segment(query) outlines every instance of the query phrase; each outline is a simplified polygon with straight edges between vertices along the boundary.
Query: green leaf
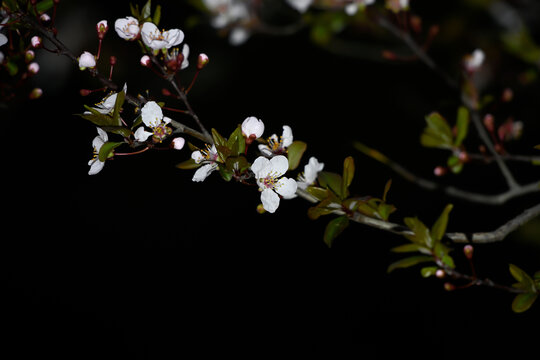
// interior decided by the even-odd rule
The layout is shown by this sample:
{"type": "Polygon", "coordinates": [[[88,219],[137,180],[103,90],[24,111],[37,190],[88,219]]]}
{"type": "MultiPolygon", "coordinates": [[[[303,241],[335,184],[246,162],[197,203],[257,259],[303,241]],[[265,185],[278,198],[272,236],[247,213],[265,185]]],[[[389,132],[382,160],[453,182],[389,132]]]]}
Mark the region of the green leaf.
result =
{"type": "Polygon", "coordinates": [[[148,0],[144,6],[143,7],[141,13],[141,17],[144,19],[149,18],[151,15],[151,0],[148,0]]]}
{"type": "Polygon", "coordinates": [[[432,262],[433,258],[431,256],[421,255],[417,255],[419,256],[414,256],[405,258],[397,261],[391,264],[387,269],[387,273],[389,273],[399,268],[405,268],[413,266],[421,263],[428,262],[432,262]]]}
{"type": "Polygon", "coordinates": [[[437,242],[441,241],[446,231],[447,226],[448,222],[448,218],[449,214],[453,207],[453,205],[452,204],[448,204],[443,211],[432,227],[431,232],[432,238],[437,242]]]}
{"type": "Polygon", "coordinates": [[[234,156],[232,157],[228,157],[225,163],[227,169],[233,172],[237,172],[241,173],[247,170],[251,165],[244,156],[234,156]]]}
{"type": "Polygon", "coordinates": [[[434,112],[427,115],[425,119],[427,123],[427,127],[425,129],[422,135],[420,140],[422,145],[428,147],[451,148],[453,144],[452,140],[453,136],[452,131],[446,120],[437,112],[434,112]]]}
{"type": "Polygon", "coordinates": [[[331,247],[336,237],[340,235],[347,227],[349,224],[349,218],[346,216],[340,216],[330,221],[326,227],[324,235],[324,241],[327,246],[331,247]]]}
{"type": "Polygon", "coordinates": [[[457,132],[456,137],[454,141],[454,146],[459,147],[467,136],[469,123],[469,113],[468,109],[463,106],[459,106],[458,111],[456,125],[457,132]]]}
{"type": "Polygon", "coordinates": [[[431,276],[435,275],[438,269],[439,268],[435,266],[431,266],[429,267],[425,267],[421,269],[421,273],[422,277],[426,278],[431,276]]]}
{"type": "Polygon", "coordinates": [[[98,159],[103,162],[104,162],[111,156],[114,149],[119,146],[125,143],[123,142],[105,142],[100,149],[98,156],[98,159]]]}
{"type": "Polygon", "coordinates": [[[463,168],[463,163],[457,156],[453,155],[452,155],[448,157],[447,164],[451,171],[455,174],[457,174],[461,172],[463,168]]]}
{"type": "Polygon", "coordinates": [[[513,264],[509,264],[509,269],[511,274],[521,286],[519,287],[528,290],[529,290],[533,292],[537,291],[535,283],[533,279],[524,271],[517,266],[513,264]]]}
{"type": "Polygon", "coordinates": [[[305,142],[299,141],[294,141],[287,149],[289,165],[289,170],[293,170],[297,168],[304,153],[306,151],[307,145],[305,142]]]}
{"type": "Polygon", "coordinates": [[[122,126],[103,126],[102,129],[107,132],[116,134],[121,135],[126,138],[131,136],[132,132],[131,130],[122,126]]]}
{"type": "Polygon", "coordinates": [[[409,243],[392,248],[390,251],[398,253],[415,252],[421,252],[427,254],[429,254],[429,249],[419,244],[413,243],[409,243]]]}
{"type": "Polygon", "coordinates": [[[245,138],[242,133],[241,126],[238,126],[229,137],[227,141],[227,145],[231,150],[231,155],[233,156],[237,156],[243,154],[244,154],[246,145],[245,138]]]}
{"type": "Polygon", "coordinates": [[[112,116],[113,124],[111,125],[120,126],[121,126],[120,116],[120,112],[122,108],[125,98],[125,93],[124,91],[120,91],[119,93],[118,91],[116,98],[113,112],[112,116]]]}
{"type": "Polygon", "coordinates": [[[348,188],[352,182],[353,178],[354,178],[355,168],[354,159],[350,156],[344,159],[343,171],[341,188],[341,192],[343,195],[343,197],[347,197],[349,193],[348,188]]]}
{"type": "Polygon", "coordinates": [[[233,176],[233,172],[225,167],[220,165],[218,169],[220,174],[225,181],[229,181],[231,180],[233,176]]]}
{"type": "Polygon", "coordinates": [[[441,260],[444,264],[453,269],[455,268],[455,264],[453,258],[447,254],[443,256],[441,260]]]}
{"type": "Polygon", "coordinates": [[[383,194],[382,201],[385,202],[386,202],[387,195],[389,191],[392,184],[392,180],[390,178],[385,185],[385,188],[383,194]]]}
{"type": "Polygon", "coordinates": [[[102,114],[98,111],[97,110],[86,105],[84,105],[84,108],[90,112],[90,114],[77,114],[75,115],[79,116],[84,119],[90,121],[94,124],[101,127],[106,126],[117,126],[117,125],[110,115],[102,114]]]}
{"type": "Polygon", "coordinates": [[[314,186],[310,186],[306,188],[306,192],[318,199],[320,201],[321,201],[327,198],[329,193],[327,189],[322,188],[314,186]]]}
{"type": "Polygon", "coordinates": [[[341,190],[342,178],[340,174],[324,171],[318,172],[318,179],[319,183],[323,188],[327,188],[333,191],[339,198],[343,198],[341,190]]]}
{"type": "Polygon", "coordinates": [[[201,164],[197,164],[194,159],[189,159],[176,165],[176,167],[181,169],[188,170],[197,168],[201,166],[201,164]]]}
{"type": "Polygon", "coordinates": [[[154,14],[153,19],[153,23],[157,26],[158,26],[161,18],[161,5],[157,5],[154,14]]]}
{"type": "Polygon", "coordinates": [[[44,0],[37,3],[36,8],[38,12],[40,14],[47,11],[53,7],[53,0],[44,0]]]}
{"type": "Polygon", "coordinates": [[[380,203],[377,209],[377,213],[382,220],[387,221],[389,217],[392,213],[396,211],[396,207],[395,206],[390,204],[380,203]]]}
{"type": "Polygon", "coordinates": [[[517,313],[521,313],[529,309],[537,298],[538,297],[538,293],[524,293],[522,294],[518,294],[514,299],[512,303],[512,310],[517,313]]]}
{"type": "Polygon", "coordinates": [[[424,225],[422,221],[415,217],[413,218],[407,217],[409,218],[404,218],[404,222],[414,234],[412,235],[406,235],[404,236],[413,242],[424,245],[431,249],[433,246],[433,241],[429,229],[424,225]]]}
{"type": "Polygon", "coordinates": [[[216,129],[212,128],[212,130],[211,130],[214,143],[217,146],[223,146],[227,147],[228,143],[226,139],[222,137],[216,129]]]}

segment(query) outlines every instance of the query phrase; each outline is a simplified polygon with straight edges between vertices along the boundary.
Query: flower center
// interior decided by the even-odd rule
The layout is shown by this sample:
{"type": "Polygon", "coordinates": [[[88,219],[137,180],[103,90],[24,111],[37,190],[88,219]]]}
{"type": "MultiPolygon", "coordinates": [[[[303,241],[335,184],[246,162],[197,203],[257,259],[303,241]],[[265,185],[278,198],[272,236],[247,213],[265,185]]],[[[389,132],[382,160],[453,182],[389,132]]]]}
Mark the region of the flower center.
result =
{"type": "Polygon", "coordinates": [[[282,154],[286,153],[286,149],[284,149],[283,144],[283,138],[282,135],[278,141],[276,137],[272,137],[268,138],[268,145],[272,152],[272,153],[277,154],[282,154]]]}
{"type": "Polygon", "coordinates": [[[165,38],[162,33],[158,30],[156,30],[156,31],[150,34],[149,33],[149,38],[153,41],[161,41],[165,40],[165,38]]]}
{"type": "Polygon", "coordinates": [[[218,155],[217,153],[212,152],[211,147],[211,145],[206,144],[206,148],[204,149],[200,149],[200,153],[204,160],[210,161],[214,161],[217,159],[218,155]]]}
{"type": "Polygon", "coordinates": [[[166,137],[172,133],[172,129],[168,127],[164,124],[162,124],[158,126],[153,128],[153,138],[156,142],[160,142],[161,143],[166,137]]]}
{"type": "Polygon", "coordinates": [[[259,181],[264,187],[269,189],[273,189],[279,186],[278,181],[278,176],[276,172],[272,172],[269,174],[264,178],[259,179],[259,181]]]}

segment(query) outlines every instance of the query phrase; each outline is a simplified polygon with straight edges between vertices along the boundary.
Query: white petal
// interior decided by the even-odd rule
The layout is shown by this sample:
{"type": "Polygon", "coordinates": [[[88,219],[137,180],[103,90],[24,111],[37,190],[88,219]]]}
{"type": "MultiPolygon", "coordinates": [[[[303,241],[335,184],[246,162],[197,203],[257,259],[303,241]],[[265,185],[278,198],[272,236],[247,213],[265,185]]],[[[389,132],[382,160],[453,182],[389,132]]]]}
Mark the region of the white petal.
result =
{"type": "Polygon", "coordinates": [[[162,34],[167,44],[166,47],[167,49],[174,46],[179,45],[184,39],[184,34],[182,30],[178,29],[170,29],[172,30],[164,31],[162,34]]]}
{"type": "Polygon", "coordinates": [[[265,210],[271,213],[275,212],[279,206],[280,200],[279,196],[273,191],[269,189],[266,189],[262,191],[261,196],[261,201],[265,210]]]}
{"type": "Polygon", "coordinates": [[[243,134],[248,137],[252,135],[253,135],[257,138],[261,137],[264,131],[264,123],[260,120],[255,117],[252,116],[247,118],[243,121],[241,127],[243,134]]]}
{"type": "Polygon", "coordinates": [[[149,127],[158,127],[161,123],[163,118],[163,114],[161,108],[157,103],[153,101],[149,101],[142,107],[141,112],[142,119],[143,123],[149,127]]]}
{"type": "Polygon", "coordinates": [[[8,39],[5,35],[0,33],[0,46],[1,46],[5,45],[8,41],[8,39]]]}
{"type": "Polygon", "coordinates": [[[270,166],[270,160],[265,157],[261,156],[260,155],[253,163],[251,167],[251,169],[257,178],[259,178],[266,177],[271,169],[270,166]]]}
{"type": "Polygon", "coordinates": [[[192,181],[196,182],[200,182],[205,180],[207,176],[217,168],[217,164],[207,164],[202,166],[195,172],[195,173],[192,179],[192,181]]]}
{"type": "Polygon", "coordinates": [[[295,195],[297,188],[297,184],[295,180],[290,178],[286,178],[284,177],[280,179],[279,179],[274,188],[274,190],[285,198],[288,199],[295,197],[295,195]]]}
{"type": "Polygon", "coordinates": [[[97,131],[99,136],[104,142],[108,141],[108,137],[107,132],[102,129],[98,127],[97,126],[97,131]]]}
{"type": "Polygon", "coordinates": [[[94,160],[90,160],[89,165],[90,165],[90,169],[88,173],[90,175],[94,175],[100,172],[103,168],[105,163],[97,159],[92,159],[94,160]]]}
{"type": "Polygon", "coordinates": [[[267,145],[260,144],[258,145],[259,151],[264,155],[262,156],[268,157],[272,157],[273,154],[271,150],[267,145]]]}
{"type": "Polygon", "coordinates": [[[131,40],[135,38],[138,34],[140,29],[139,28],[137,19],[130,16],[124,18],[120,18],[116,20],[114,26],[118,36],[126,40],[131,40]]]}
{"type": "Polygon", "coordinates": [[[287,0],[287,2],[290,6],[294,8],[298,11],[302,13],[306,12],[313,0],[287,0]]]}
{"type": "Polygon", "coordinates": [[[293,136],[291,127],[284,125],[283,128],[282,138],[283,146],[286,147],[290,146],[292,144],[293,140],[293,136]]]}
{"type": "Polygon", "coordinates": [[[282,155],[278,155],[270,159],[271,171],[275,172],[274,176],[280,176],[284,174],[285,174],[289,167],[289,163],[287,157],[286,157],[282,155]]]}
{"type": "Polygon", "coordinates": [[[143,142],[147,140],[149,136],[152,136],[153,134],[153,133],[145,131],[144,127],[141,126],[135,131],[134,136],[135,140],[141,142],[143,142]]]}
{"type": "Polygon", "coordinates": [[[242,27],[237,27],[233,29],[232,29],[229,35],[229,41],[231,45],[236,46],[241,45],[246,42],[250,35],[250,34],[247,29],[246,29],[242,27]]]}
{"type": "Polygon", "coordinates": [[[199,151],[195,151],[191,153],[191,158],[198,164],[205,159],[201,152],[199,151]]]}

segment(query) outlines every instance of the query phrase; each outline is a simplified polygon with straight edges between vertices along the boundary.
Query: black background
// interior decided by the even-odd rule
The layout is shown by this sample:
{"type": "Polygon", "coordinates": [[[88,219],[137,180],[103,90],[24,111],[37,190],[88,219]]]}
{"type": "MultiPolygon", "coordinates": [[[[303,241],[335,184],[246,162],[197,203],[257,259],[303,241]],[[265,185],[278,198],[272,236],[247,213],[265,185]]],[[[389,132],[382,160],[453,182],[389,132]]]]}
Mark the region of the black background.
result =
{"type": "MultiPolygon", "coordinates": [[[[97,176],[87,176],[94,126],[71,114],[82,112],[82,105],[99,101],[101,94],[83,99],[77,94],[80,87],[95,88],[100,85],[65,59],[42,51],[36,56],[42,70],[32,81],[43,88],[46,94],[38,101],[17,103],[2,113],[4,168],[4,262],[6,269],[4,325],[10,358],[50,355],[59,358],[201,358],[216,355],[260,357],[267,354],[299,357],[328,352],[334,358],[388,358],[392,355],[438,358],[462,358],[500,354],[525,354],[537,347],[539,306],[519,316],[510,312],[511,295],[492,289],[471,289],[449,293],[443,290],[441,280],[421,278],[416,268],[386,274],[387,265],[398,258],[388,250],[405,240],[355,223],[328,249],[321,239],[328,219],[309,220],[306,215],[309,204],[300,199],[283,201],[276,214],[256,214],[259,195],[256,189],[222,181],[215,173],[203,183],[192,183],[192,172],[176,169],[174,165],[190,157],[189,150],[147,152],[139,156],[115,157],[97,176]]],[[[295,138],[309,143],[305,157],[316,156],[331,171],[340,172],[343,157],[354,155],[357,169],[352,189],[354,194],[381,196],[386,180],[394,179],[388,199],[399,208],[393,219],[398,223],[404,216],[417,216],[430,225],[449,201],[454,204],[449,231],[490,231],[538,200],[532,195],[497,208],[470,204],[423,191],[355,151],[351,143],[357,139],[378,149],[425,177],[432,177],[432,168],[445,161],[445,153],[423,150],[417,141],[427,113],[437,110],[452,120],[459,100],[436,76],[417,62],[376,62],[333,54],[310,43],[306,30],[288,37],[256,35],[241,47],[233,47],[206,25],[185,29],[192,65],[180,78],[190,82],[197,53],[204,52],[212,59],[190,94],[191,104],[205,124],[227,135],[247,116],[256,116],[266,122],[265,136],[280,132],[283,124],[292,126],[295,138]]],[[[475,260],[479,274],[510,284],[507,263],[516,263],[531,273],[538,270],[538,236],[533,224],[499,244],[476,247],[475,260]]],[[[111,26],[116,18],[130,14],[127,4],[62,2],[58,15],[59,36],[77,55],[86,49],[95,53],[94,24],[106,18],[111,26]]],[[[502,71],[490,90],[496,93],[505,86],[515,86],[516,100],[508,110],[528,124],[522,144],[512,149],[529,154],[538,141],[537,85],[517,86],[513,71],[528,67],[515,59],[494,56],[494,70],[502,71]]],[[[149,92],[158,99],[163,85],[138,64],[138,46],[120,40],[111,28],[104,43],[103,56],[115,55],[119,60],[113,79],[120,84],[127,82],[130,94],[149,92]]],[[[442,27],[442,39],[451,39],[454,47],[434,46],[433,55],[455,76],[459,55],[473,50],[481,40],[487,48],[493,38],[471,35],[455,39],[450,28],[442,27]]],[[[493,166],[468,167],[461,176],[441,180],[487,192],[504,191],[504,181],[493,166]]],[[[457,18],[474,31],[489,23],[481,14],[465,13],[457,4],[443,15],[427,1],[416,3],[427,23],[457,18]]],[[[161,27],[181,27],[196,12],[181,3],[164,2],[161,27]]],[[[512,168],[522,183],[538,177],[538,170],[524,166],[512,168]]],[[[459,266],[467,270],[458,245],[454,254],[459,266]]],[[[99,65],[104,74],[108,71],[105,63],[99,65]]]]}

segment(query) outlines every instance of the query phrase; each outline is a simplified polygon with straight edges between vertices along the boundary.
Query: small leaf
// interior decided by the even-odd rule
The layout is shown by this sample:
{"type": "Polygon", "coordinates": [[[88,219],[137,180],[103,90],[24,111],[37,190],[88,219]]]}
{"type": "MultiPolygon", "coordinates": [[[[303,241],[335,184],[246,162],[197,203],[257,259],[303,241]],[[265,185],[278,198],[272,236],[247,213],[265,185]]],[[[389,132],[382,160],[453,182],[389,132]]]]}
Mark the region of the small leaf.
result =
{"type": "Polygon", "coordinates": [[[532,293],[527,293],[519,294],[515,297],[512,303],[512,310],[517,313],[521,313],[529,309],[537,298],[539,293],[535,293],[531,292],[532,293]]]}
{"type": "Polygon", "coordinates": [[[141,17],[144,19],[149,18],[151,15],[151,0],[148,0],[144,6],[143,7],[141,13],[141,17]]]}
{"type": "Polygon", "coordinates": [[[412,218],[408,217],[403,219],[405,223],[414,234],[415,235],[406,235],[404,236],[413,242],[421,244],[421,245],[425,245],[429,248],[433,248],[433,241],[429,229],[417,218],[412,218]]]}
{"type": "Polygon", "coordinates": [[[457,174],[461,172],[463,168],[463,162],[456,156],[454,155],[450,155],[447,161],[447,164],[451,171],[455,174],[457,174]]]}
{"type": "Polygon", "coordinates": [[[117,95],[116,99],[112,116],[113,124],[111,124],[115,126],[119,126],[121,125],[120,116],[120,112],[122,108],[125,98],[125,91],[121,91],[117,93],[117,95]]]}
{"type": "Polygon", "coordinates": [[[225,148],[228,144],[226,139],[222,137],[216,129],[212,128],[212,130],[211,130],[214,143],[215,143],[216,147],[219,146],[225,146],[225,148]]]}
{"type": "Polygon", "coordinates": [[[306,188],[306,192],[318,199],[320,202],[328,197],[328,190],[326,189],[314,186],[310,186],[306,188]]]}
{"type": "Polygon", "coordinates": [[[444,118],[437,112],[434,112],[427,115],[425,119],[427,123],[427,126],[424,130],[424,132],[421,137],[421,145],[428,147],[451,148],[453,135],[450,127],[444,118]]]}
{"type": "Polygon", "coordinates": [[[343,198],[342,197],[341,189],[342,179],[341,175],[330,172],[322,171],[318,173],[318,180],[320,185],[324,188],[328,188],[334,192],[339,198],[343,198]]]}
{"type": "Polygon", "coordinates": [[[416,265],[420,263],[428,262],[432,262],[433,260],[432,256],[419,255],[418,256],[414,256],[405,258],[397,261],[393,263],[388,267],[387,272],[388,273],[389,273],[399,268],[405,268],[410,267],[416,265]]]}
{"type": "Polygon", "coordinates": [[[300,141],[294,141],[287,149],[288,158],[289,162],[289,170],[293,170],[297,168],[305,151],[307,147],[307,143],[300,141]]]}
{"type": "Polygon", "coordinates": [[[201,164],[197,164],[194,159],[189,159],[176,165],[176,167],[184,170],[188,170],[197,168],[201,166],[201,164]]]}
{"type": "Polygon", "coordinates": [[[157,5],[154,14],[153,19],[153,23],[157,26],[158,26],[161,18],[161,6],[159,5],[157,5]]]}
{"type": "Polygon", "coordinates": [[[443,211],[432,227],[431,232],[432,238],[437,242],[441,241],[446,231],[447,226],[448,222],[448,218],[449,214],[453,207],[453,205],[452,204],[448,204],[443,211]]]}
{"type": "Polygon", "coordinates": [[[40,1],[36,6],[36,9],[40,14],[47,11],[53,7],[53,0],[42,0],[44,1],[40,1]]]}
{"type": "Polygon", "coordinates": [[[131,136],[132,132],[129,129],[122,126],[102,126],[101,128],[107,132],[117,134],[127,138],[131,136]]]}
{"type": "Polygon", "coordinates": [[[103,162],[104,162],[108,159],[115,148],[125,143],[123,142],[105,142],[100,149],[98,156],[98,159],[103,162]]]}
{"type": "Polygon", "coordinates": [[[459,106],[458,111],[456,125],[457,130],[456,137],[454,143],[455,146],[458,147],[461,145],[463,141],[466,137],[468,132],[469,120],[469,113],[468,109],[463,106],[459,106]]]}
{"type": "Polygon", "coordinates": [[[344,159],[343,171],[341,188],[341,192],[343,195],[343,197],[347,197],[349,192],[348,193],[348,188],[352,182],[352,181],[354,177],[355,169],[354,159],[350,156],[344,159]]]}
{"type": "Polygon", "coordinates": [[[383,194],[382,201],[385,202],[386,202],[386,198],[392,184],[392,179],[389,179],[385,185],[385,188],[383,194]]]}
{"type": "Polygon", "coordinates": [[[229,181],[231,180],[233,176],[233,172],[225,167],[220,165],[219,168],[219,172],[222,177],[225,181],[229,181]]]}
{"type": "Polygon", "coordinates": [[[512,276],[521,284],[523,289],[529,290],[533,292],[537,290],[535,284],[534,280],[524,271],[517,266],[513,264],[509,264],[509,269],[512,276]]]}
{"type": "Polygon", "coordinates": [[[455,264],[452,257],[451,257],[447,254],[443,256],[441,260],[443,263],[452,269],[456,268],[455,267],[455,264]]]}
{"type": "Polygon", "coordinates": [[[233,156],[237,156],[243,154],[244,154],[246,145],[245,141],[245,137],[243,136],[242,131],[240,126],[238,126],[229,137],[227,141],[227,145],[231,150],[231,155],[233,156]]]}
{"type": "Polygon", "coordinates": [[[329,222],[325,230],[324,237],[324,241],[327,246],[331,247],[336,237],[340,235],[347,227],[349,224],[349,218],[346,216],[341,216],[334,219],[329,222]]]}
{"type": "Polygon", "coordinates": [[[422,252],[426,254],[429,254],[429,249],[426,248],[426,247],[419,244],[413,243],[409,243],[392,248],[390,251],[398,253],[415,252],[422,252]]]}

